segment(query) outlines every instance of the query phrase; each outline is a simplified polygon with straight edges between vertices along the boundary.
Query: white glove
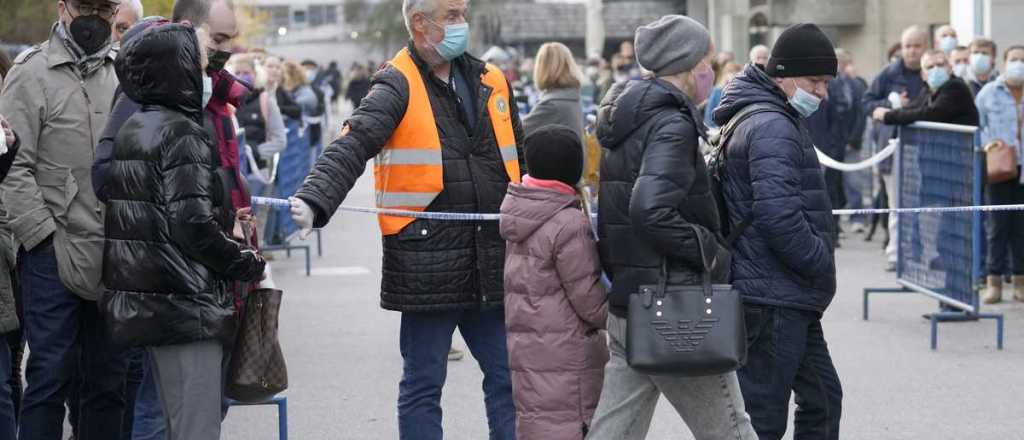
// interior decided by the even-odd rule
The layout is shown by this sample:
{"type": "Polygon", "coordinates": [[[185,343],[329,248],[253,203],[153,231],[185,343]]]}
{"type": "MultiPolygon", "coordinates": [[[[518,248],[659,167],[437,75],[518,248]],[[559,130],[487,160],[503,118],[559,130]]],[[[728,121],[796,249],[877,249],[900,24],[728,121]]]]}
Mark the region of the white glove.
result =
{"type": "Polygon", "coordinates": [[[300,199],[292,196],[289,200],[291,205],[290,212],[293,220],[300,229],[300,238],[304,240],[312,233],[314,218],[314,213],[312,209],[307,203],[300,199]]]}

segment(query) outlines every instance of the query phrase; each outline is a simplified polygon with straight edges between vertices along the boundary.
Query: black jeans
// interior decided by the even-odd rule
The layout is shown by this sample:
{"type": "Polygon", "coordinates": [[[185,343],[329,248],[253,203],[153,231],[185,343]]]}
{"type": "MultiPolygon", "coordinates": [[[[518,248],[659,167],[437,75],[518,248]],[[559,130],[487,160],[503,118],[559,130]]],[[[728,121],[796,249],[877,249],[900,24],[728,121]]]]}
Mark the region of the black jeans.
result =
{"type": "Polygon", "coordinates": [[[105,331],[97,302],[81,299],[65,287],[59,278],[56,258],[52,242],[48,240],[29,251],[21,251],[18,258],[19,278],[23,290],[24,320],[23,326],[30,350],[26,371],[27,386],[24,392],[20,423],[20,440],[61,440],[67,399],[74,374],[79,374],[79,400],[71,403],[79,408],[77,438],[81,440],[119,440],[124,404],[125,363],[121,353],[111,345],[105,331]]]}
{"type": "MultiPolygon", "coordinates": [[[[990,275],[1024,275],[1024,212],[1017,211],[991,212],[987,222],[988,248],[987,268],[990,275]]],[[[990,205],[1024,204],[1024,187],[1015,180],[1010,182],[987,185],[990,205]]]]}
{"type": "Polygon", "coordinates": [[[825,341],[818,313],[788,308],[747,304],[745,308],[749,351],[746,365],[737,372],[747,411],[760,440],[780,440],[786,432],[790,397],[794,393],[796,404],[794,440],[834,440],[839,438],[842,396],[842,388],[825,341]]]}

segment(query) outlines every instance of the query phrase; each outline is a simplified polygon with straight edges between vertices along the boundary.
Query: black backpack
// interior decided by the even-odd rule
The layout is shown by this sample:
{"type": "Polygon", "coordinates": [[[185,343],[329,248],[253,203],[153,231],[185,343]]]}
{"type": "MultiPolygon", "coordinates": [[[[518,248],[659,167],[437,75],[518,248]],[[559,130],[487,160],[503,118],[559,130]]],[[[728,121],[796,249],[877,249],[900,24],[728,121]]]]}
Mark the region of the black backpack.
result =
{"type": "Polygon", "coordinates": [[[756,114],[770,112],[776,112],[784,115],[790,120],[797,124],[792,115],[774,105],[763,103],[757,103],[746,107],[732,117],[726,125],[722,127],[717,136],[713,135],[709,139],[710,150],[707,158],[707,162],[710,178],[710,188],[719,212],[721,234],[725,238],[727,246],[731,246],[745,231],[749,227],[753,220],[750,215],[744,219],[733,229],[729,219],[727,204],[725,200],[723,188],[726,171],[726,154],[731,137],[740,124],[756,114]]]}

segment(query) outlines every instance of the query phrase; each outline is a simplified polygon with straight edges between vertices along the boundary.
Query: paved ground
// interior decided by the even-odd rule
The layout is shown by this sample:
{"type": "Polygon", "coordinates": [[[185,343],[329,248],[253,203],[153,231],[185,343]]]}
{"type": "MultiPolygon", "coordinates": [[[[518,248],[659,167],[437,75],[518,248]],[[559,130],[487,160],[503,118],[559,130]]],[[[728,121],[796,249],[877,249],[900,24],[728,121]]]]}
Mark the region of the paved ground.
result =
{"type": "MultiPolygon", "coordinates": [[[[940,329],[940,350],[932,353],[928,346],[928,324],[919,316],[936,308],[935,302],[918,295],[876,297],[871,322],[861,321],[862,287],[894,285],[894,279],[882,271],[879,245],[863,243],[859,236],[851,236],[838,254],[839,292],[825,319],[825,332],[845,388],[843,439],[956,439],[987,440],[1024,439],[1024,417],[1020,411],[1024,393],[1024,303],[1010,303],[991,308],[1007,315],[1006,351],[995,351],[994,326],[991,322],[947,324],[940,329]]],[[[303,276],[301,258],[284,259],[283,253],[274,263],[276,281],[286,291],[280,330],[290,372],[290,436],[300,440],[360,440],[397,438],[395,404],[401,361],[397,346],[399,314],[380,310],[378,302],[381,250],[374,217],[342,213],[324,232],[324,257],[314,260],[314,277],[303,276]]],[[[483,378],[473,359],[451,363],[443,403],[447,439],[476,440],[487,438],[480,383],[483,378]]],[[[225,422],[224,440],[276,439],[276,420],[273,408],[237,408],[225,422]]],[[[661,403],[648,439],[692,439],[690,433],[665,402],[661,403]]],[[[364,178],[347,203],[371,206],[371,182],[364,178]]]]}

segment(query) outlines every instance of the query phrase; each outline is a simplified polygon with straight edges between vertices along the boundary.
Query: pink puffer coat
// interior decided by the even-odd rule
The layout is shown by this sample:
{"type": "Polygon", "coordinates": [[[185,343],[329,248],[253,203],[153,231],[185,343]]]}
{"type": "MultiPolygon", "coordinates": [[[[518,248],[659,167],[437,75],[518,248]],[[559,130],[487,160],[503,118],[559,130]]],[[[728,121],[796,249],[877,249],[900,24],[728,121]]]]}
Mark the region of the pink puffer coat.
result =
{"type": "Polygon", "coordinates": [[[507,241],[505,273],[505,310],[509,358],[517,416],[517,436],[519,440],[561,440],[582,439],[598,403],[603,381],[603,369],[609,357],[604,329],[607,316],[607,295],[600,281],[600,269],[597,247],[590,234],[590,226],[575,197],[558,191],[512,184],[501,208],[500,233],[507,241]]]}

